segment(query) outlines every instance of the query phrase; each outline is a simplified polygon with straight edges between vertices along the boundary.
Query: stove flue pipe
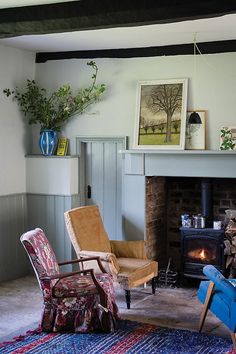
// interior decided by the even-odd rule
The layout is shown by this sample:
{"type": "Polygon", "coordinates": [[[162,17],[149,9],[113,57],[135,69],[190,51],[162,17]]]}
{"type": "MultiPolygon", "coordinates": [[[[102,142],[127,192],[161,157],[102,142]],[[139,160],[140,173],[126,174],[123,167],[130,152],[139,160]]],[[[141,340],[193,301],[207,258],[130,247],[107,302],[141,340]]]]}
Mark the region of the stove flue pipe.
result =
{"type": "Polygon", "coordinates": [[[202,214],[205,218],[205,224],[207,228],[212,228],[213,222],[213,207],[212,190],[212,186],[211,179],[207,178],[203,178],[201,181],[201,204],[202,214]]]}

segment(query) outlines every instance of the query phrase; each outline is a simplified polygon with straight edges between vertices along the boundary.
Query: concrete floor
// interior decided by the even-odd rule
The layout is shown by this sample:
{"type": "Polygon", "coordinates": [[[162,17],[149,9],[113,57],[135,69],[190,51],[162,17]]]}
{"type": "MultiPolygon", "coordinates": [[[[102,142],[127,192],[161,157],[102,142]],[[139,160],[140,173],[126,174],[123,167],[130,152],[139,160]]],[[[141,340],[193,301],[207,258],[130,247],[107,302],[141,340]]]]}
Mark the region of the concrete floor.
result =
{"type": "MultiPolygon", "coordinates": [[[[201,312],[202,306],[197,299],[197,287],[175,288],[157,288],[156,294],[152,296],[150,286],[146,288],[139,288],[131,290],[131,309],[127,311],[124,299],[124,293],[120,289],[116,289],[116,296],[121,318],[126,319],[155,324],[163,326],[197,330],[199,318],[201,312]]],[[[37,282],[35,276],[28,276],[13,281],[0,283],[0,342],[10,339],[19,334],[23,334],[29,329],[36,329],[40,320],[42,301],[41,293],[37,282]]],[[[203,330],[205,333],[218,335],[224,337],[231,338],[227,329],[213,314],[208,313],[203,330]]]]}

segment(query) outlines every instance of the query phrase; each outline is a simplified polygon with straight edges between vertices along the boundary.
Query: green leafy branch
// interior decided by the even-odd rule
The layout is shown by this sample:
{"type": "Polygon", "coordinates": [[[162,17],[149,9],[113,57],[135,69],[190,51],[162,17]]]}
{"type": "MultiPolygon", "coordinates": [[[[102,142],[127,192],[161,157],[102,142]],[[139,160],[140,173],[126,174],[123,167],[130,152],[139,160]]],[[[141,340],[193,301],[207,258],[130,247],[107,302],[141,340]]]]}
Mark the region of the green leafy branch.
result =
{"type": "Polygon", "coordinates": [[[63,85],[49,96],[46,89],[38,86],[34,80],[27,80],[26,87],[23,91],[17,87],[13,91],[6,87],[2,92],[8,97],[13,95],[13,100],[16,100],[22,111],[27,119],[29,124],[35,124],[39,123],[41,127],[41,131],[45,129],[52,129],[58,131],[60,131],[63,125],[73,116],[77,114],[81,114],[92,104],[98,101],[106,88],[104,84],[97,85],[96,83],[98,68],[94,61],[87,62],[87,65],[91,66],[94,71],[92,77],[92,82],[89,87],[78,90],[74,95],[70,85],[63,85]]]}
{"type": "Polygon", "coordinates": [[[236,144],[232,137],[232,133],[230,129],[226,127],[225,127],[221,129],[221,133],[220,135],[221,139],[220,150],[233,150],[236,144]]]}

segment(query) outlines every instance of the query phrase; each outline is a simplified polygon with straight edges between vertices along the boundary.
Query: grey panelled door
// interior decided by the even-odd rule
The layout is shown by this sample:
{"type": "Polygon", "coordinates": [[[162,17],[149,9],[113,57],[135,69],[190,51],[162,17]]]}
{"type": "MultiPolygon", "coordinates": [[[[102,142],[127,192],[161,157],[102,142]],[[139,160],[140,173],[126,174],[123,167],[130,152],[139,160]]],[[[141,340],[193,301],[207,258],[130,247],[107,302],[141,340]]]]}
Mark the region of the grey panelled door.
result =
{"type": "Polygon", "coordinates": [[[122,223],[121,206],[122,184],[122,154],[118,151],[124,149],[124,139],[110,140],[106,141],[105,139],[100,141],[90,141],[84,142],[85,187],[85,204],[87,205],[98,204],[105,227],[110,239],[122,239],[122,223]]]}

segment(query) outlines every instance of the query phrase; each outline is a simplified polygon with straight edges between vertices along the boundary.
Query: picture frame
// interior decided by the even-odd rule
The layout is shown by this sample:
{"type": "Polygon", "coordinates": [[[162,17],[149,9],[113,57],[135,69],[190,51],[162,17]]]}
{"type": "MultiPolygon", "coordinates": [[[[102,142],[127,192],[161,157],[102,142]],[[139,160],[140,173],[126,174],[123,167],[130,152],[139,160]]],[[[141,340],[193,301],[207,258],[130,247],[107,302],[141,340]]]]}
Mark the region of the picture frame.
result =
{"type": "Polygon", "coordinates": [[[236,150],[236,126],[225,126],[220,128],[220,150],[236,150]]]}
{"type": "Polygon", "coordinates": [[[68,138],[63,137],[59,137],[61,138],[58,138],[58,143],[56,153],[57,156],[65,156],[67,155],[68,145],[69,141],[68,138]]]}
{"type": "Polygon", "coordinates": [[[137,97],[135,121],[133,144],[133,149],[178,149],[183,150],[185,146],[186,114],[187,110],[187,87],[188,81],[187,77],[182,79],[173,79],[161,80],[141,81],[137,83],[137,97]]]}
{"type": "Polygon", "coordinates": [[[203,109],[198,109],[194,110],[189,110],[187,111],[186,124],[186,144],[185,149],[188,150],[205,150],[206,148],[206,113],[207,111],[203,109]],[[196,113],[197,113],[200,119],[200,123],[195,122],[193,123],[189,123],[189,119],[190,115],[195,112],[196,113]]]}

